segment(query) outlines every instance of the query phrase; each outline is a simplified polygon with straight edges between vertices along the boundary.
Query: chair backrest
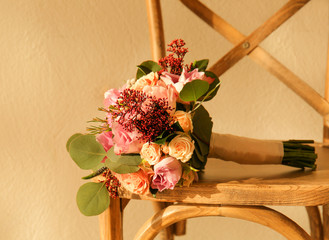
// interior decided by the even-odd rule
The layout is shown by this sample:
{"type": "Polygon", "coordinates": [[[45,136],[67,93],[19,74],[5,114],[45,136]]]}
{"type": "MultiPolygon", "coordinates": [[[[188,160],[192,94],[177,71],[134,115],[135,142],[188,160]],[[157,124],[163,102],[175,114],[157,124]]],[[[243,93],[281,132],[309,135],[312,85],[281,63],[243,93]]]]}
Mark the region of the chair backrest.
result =
{"type": "MultiPolygon", "coordinates": [[[[329,144],[329,51],[328,47],[327,71],[325,82],[325,97],[322,96],[310,86],[258,45],[268,36],[283,23],[292,16],[310,0],[291,0],[287,3],[257,29],[248,36],[245,36],[223,19],[199,1],[197,0],[180,0],[182,3],[210,26],[228,40],[235,45],[232,49],[215,63],[209,70],[220,76],[240,60],[247,55],[258,64],[274,75],[288,87],[303,99],[324,118],[323,139],[324,144],[329,144]]],[[[160,0],[146,0],[152,55],[153,60],[157,60],[165,55],[165,45],[160,0]]]]}

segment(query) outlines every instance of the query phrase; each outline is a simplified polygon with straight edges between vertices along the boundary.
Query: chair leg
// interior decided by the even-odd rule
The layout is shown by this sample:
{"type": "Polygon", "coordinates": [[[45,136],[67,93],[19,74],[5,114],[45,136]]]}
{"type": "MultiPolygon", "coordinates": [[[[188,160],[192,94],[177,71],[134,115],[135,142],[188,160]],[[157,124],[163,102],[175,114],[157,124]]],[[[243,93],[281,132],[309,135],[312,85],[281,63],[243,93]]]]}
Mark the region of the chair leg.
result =
{"type": "Polygon", "coordinates": [[[113,199],[111,197],[111,200],[109,208],[99,216],[100,232],[100,239],[103,240],[122,240],[123,238],[123,230],[122,226],[123,222],[123,215],[122,200],[121,198],[113,199]]]}
{"type": "Polygon", "coordinates": [[[327,204],[323,206],[323,226],[324,240],[329,240],[329,204],[327,204]]]}
{"type": "Polygon", "coordinates": [[[323,240],[323,230],[321,218],[318,206],[307,206],[306,209],[308,214],[310,225],[311,232],[311,236],[313,240],[323,240]]]}
{"type": "Polygon", "coordinates": [[[264,225],[276,231],[284,236],[289,240],[311,240],[311,237],[298,225],[293,221],[284,215],[270,208],[259,206],[231,206],[209,205],[172,205],[159,212],[149,219],[142,227],[136,235],[134,239],[137,240],[152,240],[158,233],[162,229],[179,221],[190,218],[206,216],[221,216],[237,218],[246,220],[264,225]]]}
{"type": "MultiPolygon", "coordinates": [[[[162,230],[161,233],[161,240],[174,240],[173,227],[174,226],[168,226],[168,227],[162,230]]],[[[154,210],[156,213],[161,211],[170,205],[170,203],[162,202],[152,202],[154,210]]]]}
{"type": "Polygon", "coordinates": [[[182,221],[177,222],[173,225],[174,227],[174,234],[177,236],[182,236],[186,234],[186,222],[187,222],[186,220],[182,220],[182,221]]]}

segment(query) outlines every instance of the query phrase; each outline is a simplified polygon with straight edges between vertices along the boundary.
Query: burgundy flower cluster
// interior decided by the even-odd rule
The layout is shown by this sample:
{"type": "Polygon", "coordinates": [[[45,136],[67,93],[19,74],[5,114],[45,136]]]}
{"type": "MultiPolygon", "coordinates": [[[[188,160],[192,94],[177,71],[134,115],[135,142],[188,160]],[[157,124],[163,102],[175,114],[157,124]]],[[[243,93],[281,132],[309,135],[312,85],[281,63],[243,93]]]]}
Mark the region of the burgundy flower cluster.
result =
{"type": "Polygon", "coordinates": [[[168,68],[170,68],[170,73],[178,75],[180,75],[183,68],[183,64],[184,60],[183,59],[185,55],[188,51],[188,48],[184,48],[183,46],[185,46],[185,42],[181,39],[177,39],[168,44],[168,47],[167,51],[172,53],[163,58],[159,60],[159,63],[163,68],[164,69],[169,72],[168,68]]]}
{"type": "Polygon", "coordinates": [[[104,171],[102,175],[106,178],[105,183],[106,188],[107,188],[110,195],[110,197],[115,199],[119,196],[118,193],[118,189],[121,185],[119,181],[115,176],[111,174],[110,170],[104,171]]]}
{"type": "Polygon", "coordinates": [[[119,123],[127,131],[131,132],[135,130],[141,134],[140,139],[150,142],[166,130],[173,131],[172,126],[173,120],[168,111],[174,110],[168,105],[167,99],[163,98],[158,98],[147,95],[141,91],[136,90],[132,89],[125,89],[120,95],[116,103],[116,107],[115,108],[119,111],[113,111],[112,115],[113,119],[119,123]]]}

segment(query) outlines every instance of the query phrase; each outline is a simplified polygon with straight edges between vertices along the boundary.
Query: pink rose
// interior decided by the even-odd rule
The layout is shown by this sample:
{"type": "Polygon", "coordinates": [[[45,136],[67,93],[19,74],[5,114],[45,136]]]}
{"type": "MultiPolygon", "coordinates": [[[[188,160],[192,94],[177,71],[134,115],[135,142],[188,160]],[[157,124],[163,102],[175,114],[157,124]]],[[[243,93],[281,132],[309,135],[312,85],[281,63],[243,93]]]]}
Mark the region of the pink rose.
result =
{"type": "Polygon", "coordinates": [[[104,132],[101,133],[101,134],[96,137],[97,141],[103,145],[104,149],[107,152],[111,147],[112,149],[113,143],[113,136],[112,132],[108,131],[104,132]]]}
{"type": "Polygon", "coordinates": [[[177,83],[180,77],[179,75],[174,74],[164,71],[163,73],[162,71],[161,78],[160,76],[161,80],[162,80],[168,85],[175,83],[177,83]]]}
{"type": "Polygon", "coordinates": [[[111,105],[117,104],[116,103],[116,102],[119,96],[121,91],[117,89],[111,89],[106,92],[105,91],[104,98],[104,103],[103,103],[105,107],[106,108],[107,108],[111,105]]]}
{"type": "Polygon", "coordinates": [[[157,85],[155,86],[146,86],[143,88],[143,92],[148,95],[153,97],[160,98],[166,98],[168,102],[168,105],[171,106],[172,110],[169,114],[173,114],[176,106],[177,93],[176,93],[174,88],[170,85],[166,86],[157,85]]]}
{"type": "Polygon", "coordinates": [[[112,173],[119,181],[124,188],[136,194],[145,194],[149,192],[149,172],[146,171],[142,169],[140,169],[140,170],[134,173],[124,174],[119,174],[112,172],[112,173]]]}
{"type": "Polygon", "coordinates": [[[129,132],[124,129],[120,124],[114,122],[112,128],[113,133],[114,137],[113,136],[114,150],[115,154],[119,155],[123,153],[139,153],[142,147],[143,143],[139,138],[141,136],[136,132],[129,132]]]}
{"type": "Polygon", "coordinates": [[[185,84],[194,80],[198,79],[207,81],[210,85],[214,80],[214,79],[210,77],[207,77],[204,72],[199,72],[197,68],[189,72],[185,69],[184,68],[180,76],[178,75],[172,74],[167,72],[163,72],[161,78],[167,85],[173,85],[178,93],[182,90],[185,84]]]}
{"type": "Polygon", "coordinates": [[[151,185],[153,189],[158,189],[160,192],[166,189],[174,189],[175,186],[180,179],[182,174],[182,169],[181,165],[178,160],[172,157],[166,157],[154,166],[154,174],[151,185]]]}
{"type": "MultiPolygon", "coordinates": [[[[102,144],[103,147],[106,152],[110,149],[112,148],[113,144],[113,136],[112,132],[110,132],[106,131],[108,132],[103,132],[99,135],[96,138],[97,141],[102,144]]],[[[102,161],[103,162],[105,161],[106,157],[104,157],[102,161]]]]}
{"type": "Polygon", "coordinates": [[[174,84],[175,88],[176,88],[177,92],[180,92],[183,88],[185,84],[194,80],[198,79],[202,80],[203,79],[205,75],[204,72],[198,72],[198,69],[195,69],[190,72],[187,72],[186,68],[185,70],[184,68],[179,79],[177,83],[174,84]]]}

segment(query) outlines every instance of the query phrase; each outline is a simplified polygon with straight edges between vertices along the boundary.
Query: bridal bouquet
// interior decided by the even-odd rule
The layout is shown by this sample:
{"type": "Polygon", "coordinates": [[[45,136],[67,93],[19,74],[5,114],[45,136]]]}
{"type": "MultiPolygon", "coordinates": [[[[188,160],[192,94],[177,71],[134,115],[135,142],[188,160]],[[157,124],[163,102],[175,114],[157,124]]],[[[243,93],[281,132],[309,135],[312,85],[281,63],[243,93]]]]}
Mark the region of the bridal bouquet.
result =
{"type": "MultiPolygon", "coordinates": [[[[104,112],[104,119],[96,118],[91,121],[97,124],[88,128],[89,134],[75,134],[67,141],[67,148],[71,157],[80,168],[93,170],[91,174],[82,179],[95,179],[81,186],[77,194],[77,203],[81,212],[88,216],[101,214],[109,205],[110,199],[118,197],[118,188],[122,187],[137,194],[154,194],[180,186],[189,186],[197,177],[196,172],[204,169],[208,156],[237,161],[243,158],[244,153],[236,155],[236,150],[230,147],[226,148],[225,144],[230,141],[232,137],[218,134],[212,134],[212,121],[207,111],[203,106],[203,102],[211,100],[216,94],[220,85],[218,77],[213,73],[207,70],[208,60],[196,61],[188,65],[184,64],[184,56],[188,51],[183,40],[177,39],[172,42],[167,50],[169,54],[157,62],[147,61],[137,66],[137,73],[135,78],[127,81],[120,89],[110,89],[105,93],[104,106],[98,109],[104,112]]],[[[267,163],[278,163],[298,167],[313,167],[316,156],[313,148],[300,142],[278,142],[273,148],[279,148],[278,159],[267,163]],[[283,146],[281,150],[277,145],[283,146]]],[[[267,160],[262,157],[269,155],[265,152],[258,163],[256,158],[256,164],[264,164],[267,160]]],[[[237,141],[251,143],[250,139],[237,138],[237,141]]],[[[233,145],[236,140],[233,136],[233,145]]],[[[240,163],[248,163],[248,160],[240,163]]]]}

